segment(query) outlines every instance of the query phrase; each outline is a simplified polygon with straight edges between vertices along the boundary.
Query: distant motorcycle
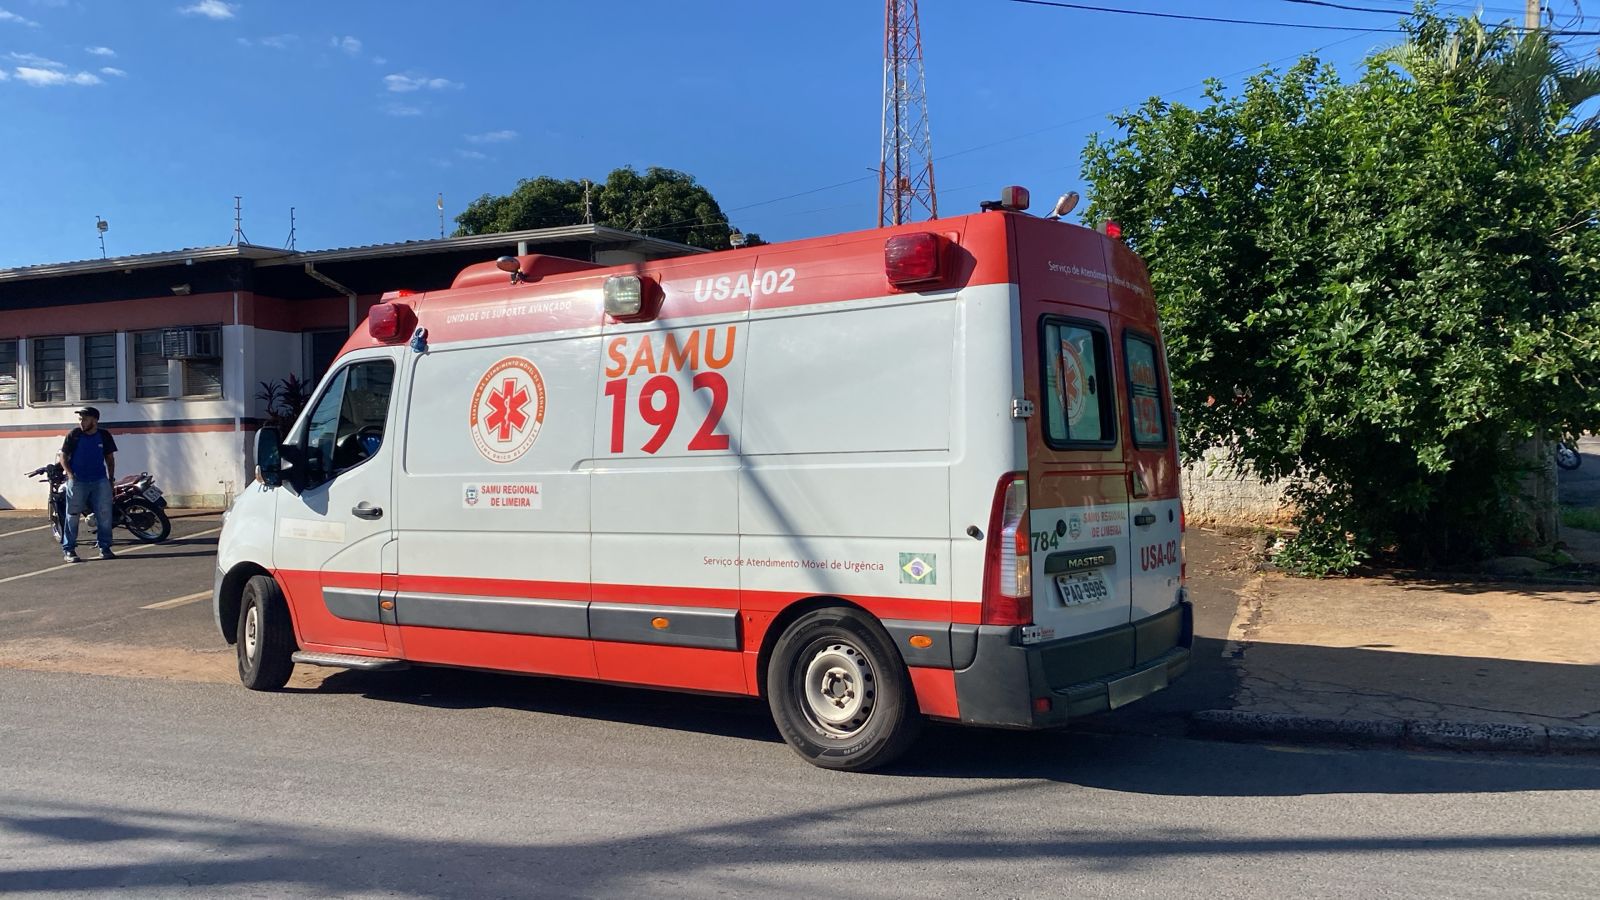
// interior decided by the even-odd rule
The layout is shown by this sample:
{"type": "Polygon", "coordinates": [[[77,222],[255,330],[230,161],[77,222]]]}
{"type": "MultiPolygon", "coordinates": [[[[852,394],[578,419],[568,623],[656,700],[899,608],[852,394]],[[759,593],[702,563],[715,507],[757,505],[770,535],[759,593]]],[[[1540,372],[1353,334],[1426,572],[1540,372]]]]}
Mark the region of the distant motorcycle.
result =
{"type": "Polygon", "coordinates": [[[1580,467],[1582,460],[1582,456],[1574,442],[1562,441],[1557,443],[1555,461],[1560,468],[1566,470],[1574,470],[1580,467]]]}
{"type": "MultiPolygon", "coordinates": [[[[139,542],[160,543],[170,536],[171,522],[165,511],[167,504],[161,489],[155,485],[153,476],[147,472],[118,479],[113,486],[113,525],[126,528],[139,542]]],[[[58,543],[63,539],[66,511],[65,474],[61,464],[53,463],[28,473],[26,477],[44,476],[43,481],[49,485],[49,504],[51,532],[58,543]]],[[[93,512],[85,513],[85,527],[92,527],[93,512]]]]}

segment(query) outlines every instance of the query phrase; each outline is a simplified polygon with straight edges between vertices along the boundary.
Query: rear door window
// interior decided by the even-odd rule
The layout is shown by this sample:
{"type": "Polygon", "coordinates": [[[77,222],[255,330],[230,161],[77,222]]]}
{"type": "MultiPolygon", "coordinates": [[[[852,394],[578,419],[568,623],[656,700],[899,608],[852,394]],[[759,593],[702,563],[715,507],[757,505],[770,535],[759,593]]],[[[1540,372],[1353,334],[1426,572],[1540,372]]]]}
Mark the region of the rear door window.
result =
{"type": "Polygon", "coordinates": [[[1046,438],[1049,445],[1056,448],[1113,446],[1116,440],[1114,398],[1115,390],[1110,373],[1108,340],[1103,329],[1091,323],[1047,317],[1042,327],[1046,438]]]}
{"type": "Polygon", "coordinates": [[[1158,348],[1153,340],[1130,333],[1124,333],[1124,349],[1129,385],[1128,397],[1132,432],[1135,445],[1141,447],[1164,446],[1167,442],[1167,427],[1158,360],[1158,348]]]}

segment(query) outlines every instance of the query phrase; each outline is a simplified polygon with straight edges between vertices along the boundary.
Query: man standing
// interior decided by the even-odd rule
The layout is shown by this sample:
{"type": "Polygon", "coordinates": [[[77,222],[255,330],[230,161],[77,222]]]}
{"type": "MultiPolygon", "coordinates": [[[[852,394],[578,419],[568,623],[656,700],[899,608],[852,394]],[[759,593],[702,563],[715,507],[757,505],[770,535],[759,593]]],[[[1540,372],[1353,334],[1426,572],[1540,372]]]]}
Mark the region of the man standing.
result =
{"type": "Polygon", "coordinates": [[[114,456],[116,445],[112,435],[98,426],[99,412],[94,406],[77,410],[80,425],[67,434],[61,451],[60,462],[67,478],[66,497],[67,510],[63,525],[63,541],[64,561],[74,563],[81,561],[76,552],[80,515],[92,509],[96,518],[96,536],[101,560],[115,558],[111,548],[113,524],[112,480],[115,476],[114,456]]]}

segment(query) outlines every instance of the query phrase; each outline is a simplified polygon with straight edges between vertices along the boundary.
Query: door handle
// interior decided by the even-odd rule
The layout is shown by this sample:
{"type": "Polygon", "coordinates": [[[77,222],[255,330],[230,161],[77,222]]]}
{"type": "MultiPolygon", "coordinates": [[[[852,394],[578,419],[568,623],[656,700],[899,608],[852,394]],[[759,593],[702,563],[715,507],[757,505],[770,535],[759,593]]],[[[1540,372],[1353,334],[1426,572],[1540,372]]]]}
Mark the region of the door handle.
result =
{"type": "Polygon", "coordinates": [[[1157,517],[1153,513],[1147,512],[1143,512],[1134,516],[1134,524],[1140,527],[1147,526],[1155,523],[1157,517]]]}
{"type": "Polygon", "coordinates": [[[376,520],[382,518],[383,512],[381,507],[372,506],[369,502],[363,501],[351,510],[352,514],[360,518],[370,520],[376,520]]]}

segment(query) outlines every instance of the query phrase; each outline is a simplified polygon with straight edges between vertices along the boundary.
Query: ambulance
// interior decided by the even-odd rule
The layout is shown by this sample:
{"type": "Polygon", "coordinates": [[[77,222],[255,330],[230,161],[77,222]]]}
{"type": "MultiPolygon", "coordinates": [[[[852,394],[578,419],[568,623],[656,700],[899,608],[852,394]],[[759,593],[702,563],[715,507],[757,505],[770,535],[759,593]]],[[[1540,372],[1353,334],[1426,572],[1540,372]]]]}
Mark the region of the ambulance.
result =
{"type": "Polygon", "coordinates": [[[279,690],[296,663],[378,671],[415,665],[464,667],[765,699],[785,741],[818,767],[861,771],[890,762],[913,742],[924,720],[1019,729],[1053,728],[1159,691],[1188,668],[1193,628],[1184,575],[1178,456],[1162,338],[1144,265],[1115,235],[1026,213],[1026,191],[1009,188],[980,213],[889,228],[614,267],[531,254],[466,267],[446,291],[389,293],[370,312],[286,435],[264,426],[256,438],[257,481],[234,502],[221,533],[213,613],[248,689],[279,690]]]}

